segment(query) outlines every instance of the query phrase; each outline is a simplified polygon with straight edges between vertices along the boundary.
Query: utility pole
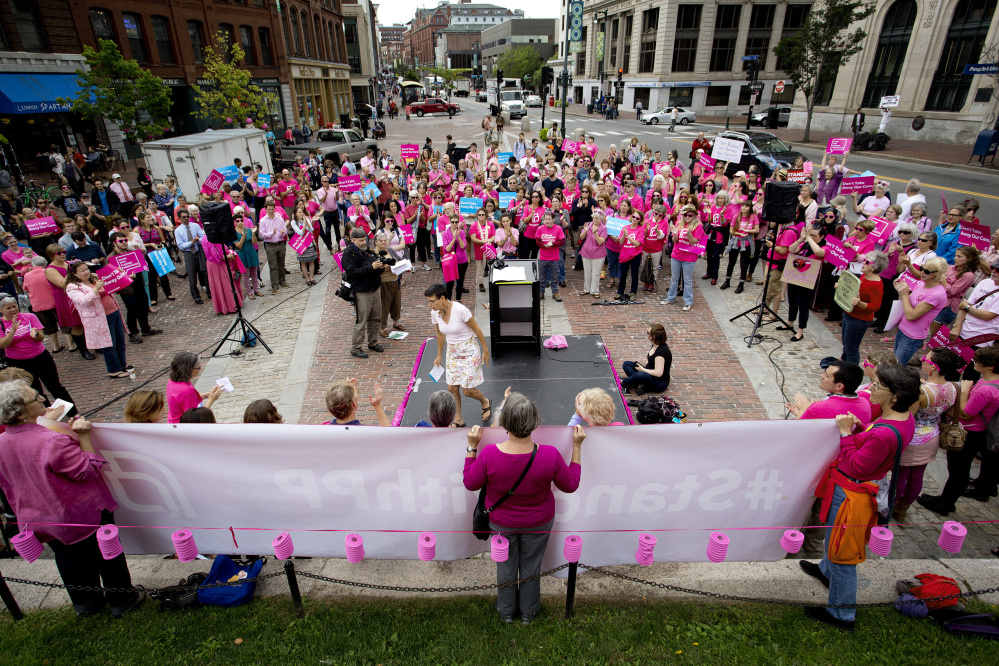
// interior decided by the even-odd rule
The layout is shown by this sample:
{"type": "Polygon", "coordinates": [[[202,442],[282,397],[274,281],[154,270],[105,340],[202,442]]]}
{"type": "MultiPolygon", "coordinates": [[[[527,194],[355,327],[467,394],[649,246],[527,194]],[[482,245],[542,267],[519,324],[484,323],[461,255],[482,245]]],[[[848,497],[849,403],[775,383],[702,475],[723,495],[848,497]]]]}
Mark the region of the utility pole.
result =
{"type": "Polygon", "coordinates": [[[562,109],[560,130],[564,139],[567,137],[566,128],[567,99],[569,79],[568,62],[568,58],[570,39],[570,12],[567,5],[565,29],[564,57],[562,77],[562,109]]]}
{"type": "MultiPolygon", "coordinates": [[[[598,72],[599,90],[600,96],[603,97],[604,93],[603,84],[605,76],[605,52],[602,51],[599,60],[598,72]]],[[[609,12],[605,10],[598,10],[594,12],[594,20],[596,24],[597,34],[600,34],[600,22],[604,21],[605,24],[609,12]]],[[[596,104],[597,99],[592,101],[596,104]]],[[[604,36],[604,42],[606,41],[606,36],[604,36]]],[[[606,45],[604,44],[604,49],[606,49],[606,45]]]]}
{"type": "Polygon", "coordinates": [[[744,61],[748,61],[748,67],[746,79],[750,84],[751,93],[748,115],[747,113],[746,129],[750,130],[754,104],[753,104],[755,96],[759,94],[763,88],[763,84],[757,80],[759,69],[759,60],[757,55],[748,55],[742,58],[744,61]]]}

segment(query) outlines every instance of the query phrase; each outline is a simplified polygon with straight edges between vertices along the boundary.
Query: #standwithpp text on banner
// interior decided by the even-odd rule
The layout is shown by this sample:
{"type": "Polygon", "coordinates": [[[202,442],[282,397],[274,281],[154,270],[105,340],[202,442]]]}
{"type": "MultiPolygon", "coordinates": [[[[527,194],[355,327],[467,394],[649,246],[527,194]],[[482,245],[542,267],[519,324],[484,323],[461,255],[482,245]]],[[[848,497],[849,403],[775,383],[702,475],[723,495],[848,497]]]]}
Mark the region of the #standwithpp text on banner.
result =
{"type": "MultiPolygon", "coordinates": [[[[151,527],[192,527],[201,553],[236,553],[228,527],[265,529],[235,531],[240,553],[270,553],[272,540],[282,531],[291,530],[297,555],[343,557],[346,532],[362,533],[368,558],[417,559],[417,533],[436,532],[438,560],[465,558],[489,548],[468,533],[477,493],[466,491],[461,481],[467,440],[461,431],[429,428],[391,428],[271,424],[233,425],[101,424],[93,428],[94,449],[108,461],[103,474],[119,505],[116,524],[151,528],[121,528],[126,553],[171,553],[171,530],[151,527]]],[[[730,422],[589,428],[583,445],[581,486],[573,495],[556,492],[556,531],[570,531],[584,536],[583,560],[592,566],[633,562],[638,533],[613,530],[653,531],[658,539],[657,561],[705,561],[710,529],[730,529],[729,561],[775,561],[784,557],[779,529],[733,529],[799,526],[810,508],[817,481],[838,452],[839,435],[832,420],[730,422]]],[[[571,451],[571,428],[551,426],[534,432],[535,443],[556,445],[568,462],[571,451]]],[[[489,427],[480,446],[505,440],[505,431],[489,427]]],[[[545,566],[560,559],[562,534],[553,539],[545,566]]]]}

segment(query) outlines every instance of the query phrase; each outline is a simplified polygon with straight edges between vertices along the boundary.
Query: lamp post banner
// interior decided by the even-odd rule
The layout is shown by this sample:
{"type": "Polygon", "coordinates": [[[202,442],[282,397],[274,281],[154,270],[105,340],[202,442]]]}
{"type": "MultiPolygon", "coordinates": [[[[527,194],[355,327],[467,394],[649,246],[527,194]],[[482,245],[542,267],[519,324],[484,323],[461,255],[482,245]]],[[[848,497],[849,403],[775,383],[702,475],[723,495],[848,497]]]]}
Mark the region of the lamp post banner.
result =
{"type": "MultiPolygon", "coordinates": [[[[234,527],[240,553],[269,554],[272,540],[283,531],[292,531],[297,556],[344,557],[346,533],[362,534],[367,557],[378,559],[417,559],[417,535],[423,531],[436,532],[438,560],[467,558],[490,547],[469,533],[477,493],[466,490],[462,484],[466,437],[461,431],[427,428],[397,428],[272,424],[94,424],[92,437],[96,452],[107,461],[102,473],[119,506],[115,513],[126,553],[172,553],[171,533],[176,529],[191,528],[201,553],[237,553],[228,527],[234,527]]],[[[816,484],[839,450],[839,434],[832,419],[698,423],[588,428],[582,451],[581,483],[575,493],[555,492],[556,531],[584,535],[585,562],[594,565],[633,563],[639,532],[648,531],[659,538],[656,561],[705,561],[710,530],[729,530],[729,561],[777,561],[786,555],[779,542],[784,528],[801,526],[813,501],[816,484]]],[[[533,432],[534,442],[557,447],[566,462],[571,458],[571,428],[548,425],[533,432]]],[[[506,440],[503,429],[486,427],[480,448],[506,440]]],[[[562,563],[556,536],[548,550],[545,566],[562,563]]],[[[44,526],[26,527],[44,533],[44,526]]]]}

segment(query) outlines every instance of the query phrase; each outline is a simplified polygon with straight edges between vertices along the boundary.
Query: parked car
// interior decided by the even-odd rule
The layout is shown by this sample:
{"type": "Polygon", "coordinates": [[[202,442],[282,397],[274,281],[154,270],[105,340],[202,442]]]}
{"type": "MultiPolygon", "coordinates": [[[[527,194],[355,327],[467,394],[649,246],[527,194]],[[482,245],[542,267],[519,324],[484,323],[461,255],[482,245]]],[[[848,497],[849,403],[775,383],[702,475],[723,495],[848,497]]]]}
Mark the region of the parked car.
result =
{"type": "MultiPolygon", "coordinates": [[[[756,126],[765,126],[770,112],[775,107],[771,107],[758,113],[754,113],[750,120],[751,125],[756,126]]],[[[784,126],[788,125],[791,112],[791,107],[787,106],[776,107],[778,113],[778,125],[784,126]]]]}
{"type": "Polygon", "coordinates": [[[454,103],[449,103],[440,98],[428,98],[419,102],[415,102],[409,105],[411,113],[419,117],[423,116],[430,113],[449,113],[449,107],[451,112],[457,113],[461,110],[459,105],[454,103]]]}
{"type": "Polygon", "coordinates": [[[324,161],[330,159],[336,166],[341,166],[341,153],[347,153],[352,162],[358,163],[365,154],[367,149],[372,149],[378,156],[379,150],[377,142],[373,140],[364,140],[359,132],[353,129],[321,129],[313,135],[314,140],[308,143],[280,146],[278,164],[283,167],[295,163],[297,155],[307,160],[310,149],[316,149],[324,161]]]}
{"type": "MultiPolygon", "coordinates": [[[[640,120],[644,124],[650,124],[654,125],[662,123],[669,123],[671,120],[672,107],[665,107],[654,112],[642,115],[640,120]]],[[[683,126],[696,121],[696,115],[693,111],[678,107],[678,115],[677,122],[683,126]]]]}
{"type": "Polygon", "coordinates": [[[536,95],[527,95],[525,98],[525,107],[543,107],[543,102],[540,96],[536,95]]]}
{"type": "Polygon", "coordinates": [[[475,101],[482,102],[487,102],[487,97],[485,89],[481,89],[476,91],[475,97],[475,101]]]}
{"type": "Polygon", "coordinates": [[[791,146],[769,132],[748,130],[744,131],[723,131],[715,137],[736,140],[742,142],[742,156],[739,162],[729,162],[725,174],[730,177],[734,176],[738,171],[746,171],[750,165],[756,165],[760,170],[764,178],[768,178],[777,170],[781,168],[790,168],[798,157],[805,159],[801,153],[792,150],[791,146]]]}

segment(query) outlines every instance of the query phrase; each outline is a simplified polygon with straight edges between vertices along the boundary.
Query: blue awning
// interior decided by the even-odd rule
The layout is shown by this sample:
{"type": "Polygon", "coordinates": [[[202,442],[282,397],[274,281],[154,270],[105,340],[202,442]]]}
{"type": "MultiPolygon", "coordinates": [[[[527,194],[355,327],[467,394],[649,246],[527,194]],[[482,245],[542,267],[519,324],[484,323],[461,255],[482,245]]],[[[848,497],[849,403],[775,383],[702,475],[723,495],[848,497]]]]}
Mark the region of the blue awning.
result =
{"type": "Polygon", "coordinates": [[[11,114],[26,114],[70,111],[71,104],[63,105],[56,102],[57,98],[74,99],[79,93],[76,74],[0,74],[0,113],[11,114]]]}

